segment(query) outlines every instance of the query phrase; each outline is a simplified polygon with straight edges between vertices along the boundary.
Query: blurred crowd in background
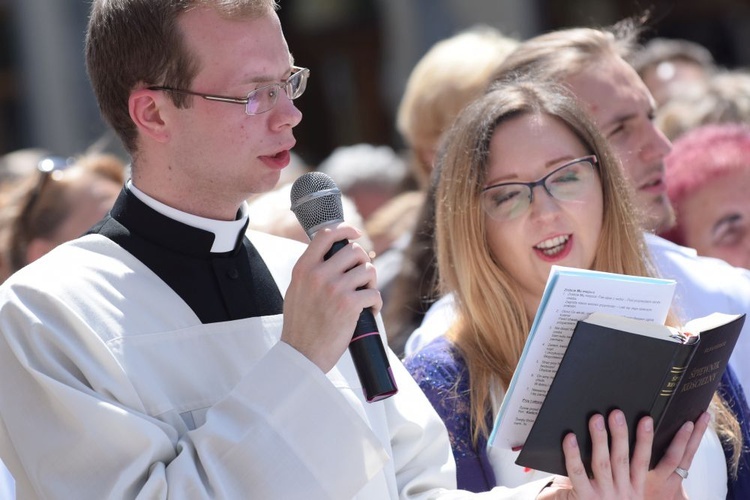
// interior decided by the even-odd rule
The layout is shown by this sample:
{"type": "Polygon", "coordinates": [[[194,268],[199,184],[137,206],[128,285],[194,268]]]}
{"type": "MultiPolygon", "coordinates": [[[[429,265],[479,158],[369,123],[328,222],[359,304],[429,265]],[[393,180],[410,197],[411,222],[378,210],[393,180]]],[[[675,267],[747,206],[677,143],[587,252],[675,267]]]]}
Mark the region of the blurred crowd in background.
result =
{"type": "MultiPolygon", "coordinates": [[[[297,152],[275,190],[250,198],[250,227],[306,242],[308,238],[289,209],[289,189],[296,176],[315,169],[326,173],[337,183],[343,194],[346,219],[361,228],[364,234],[360,242],[369,252],[377,268],[384,301],[383,318],[393,350],[403,356],[405,338],[419,325],[425,312],[438,297],[432,241],[434,205],[431,172],[440,141],[461,108],[484,92],[494,70],[519,42],[541,27],[528,25],[517,28],[484,24],[456,30],[445,2],[407,2],[415,12],[431,13],[435,22],[430,44],[413,43],[409,49],[420,57],[409,67],[404,81],[390,86],[397,95],[395,110],[378,90],[384,41],[355,43],[351,50],[360,60],[355,82],[336,81],[330,77],[344,61],[331,57],[305,57],[311,49],[303,44],[304,2],[282,1],[280,16],[285,26],[299,27],[288,34],[291,49],[300,63],[311,68],[311,92],[298,101],[303,112],[311,111],[299,133],[297,152]],[[343,104],[356,100],[359,107],[321,108],[333,97],[343,104]],[[347,95],[347,84],[360,85],[357,96],[347,95]]],[[[713,44],[664,35],[663,25],[675,26],[668,10],[657,11],[642,47],[630,61],[653,94],[656,105],[653,121],[674,144],[665,162],[667,190],[675,210],[676,224],[662,235],[703,255],[722,259],[735,266],[750,268],[750,127],[750,75],[741,49],[729,47],[726,39],[713,44]]],[[[26,108],[13,104],[6,94],[3,110],[8,135],[2,142],[7,151],[0,159],[0,276],[1,280],[60,244],[83,233],[106,213],[127,179],[129,160],[99,122],[90,127],[98,132],[88,145],[28,144],[30,117],[20,116],[26,108]]],[[[317,46],[324,49],[336,36],[317,34],[317,46]]],[[[361,6],[352,15],[358,19],[371,11],[361,6]]],[[[519,5],[510,1],[516,18],[523,17],[519,5]]],[[[373,12],[389,12],[365,1],[373,12]]],[[[34,83],[54,87],[54,80],[34,83]]],[[[628,14],[614,8],[609,14],[628,14]]],[[[80,118],[71,117],[71,124],[80,123],[80,118]]]]}

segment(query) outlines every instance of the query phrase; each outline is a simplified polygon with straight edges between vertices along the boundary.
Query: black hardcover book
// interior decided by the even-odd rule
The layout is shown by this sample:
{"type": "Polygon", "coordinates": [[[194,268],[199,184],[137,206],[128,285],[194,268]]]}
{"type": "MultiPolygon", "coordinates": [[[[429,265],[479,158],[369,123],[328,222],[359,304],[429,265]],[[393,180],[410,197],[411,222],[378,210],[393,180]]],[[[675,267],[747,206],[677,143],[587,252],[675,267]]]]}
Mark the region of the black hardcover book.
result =
{"type": "Polygon", "coordinates": [[[651,415],[654,420],[655,435],[651,461],[652,467],[661,459],[675,434],[687,420],[695,421],[707,408],[719,384],[744,322],[745,315],[715,314],[689,322],[680,332],[665,326],[603,314],[594,314],[588,320],[579,321],[538,415],[516,461],[518,465],[567,476],[562,449],[562,439],[569,431],[576,434],[584,464],[591,474],[591,441],[588,430],[588,421],[595,412],[605,416],[616,407],[625,413],[629,431],[631,455],[634,447],[636,423],[644,416],[651,415]]]}

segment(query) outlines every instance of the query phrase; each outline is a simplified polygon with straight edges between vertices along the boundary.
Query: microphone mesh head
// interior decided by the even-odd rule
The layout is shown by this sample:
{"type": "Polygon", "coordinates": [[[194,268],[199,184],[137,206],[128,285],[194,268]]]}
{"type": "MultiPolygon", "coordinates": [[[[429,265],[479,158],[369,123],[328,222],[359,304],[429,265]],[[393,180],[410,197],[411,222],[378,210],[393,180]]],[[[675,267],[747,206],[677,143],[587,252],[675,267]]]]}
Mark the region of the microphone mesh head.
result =
{"type": "Polygon", "coordinates": [[[290,194],[291,209],[307,234],[311,238],[317,230],[326,225],[343,221],[343,210],[340,191],[333,180],[327,175],[321,172],[309,172],[299,177],[292,186],[290,194]]]}

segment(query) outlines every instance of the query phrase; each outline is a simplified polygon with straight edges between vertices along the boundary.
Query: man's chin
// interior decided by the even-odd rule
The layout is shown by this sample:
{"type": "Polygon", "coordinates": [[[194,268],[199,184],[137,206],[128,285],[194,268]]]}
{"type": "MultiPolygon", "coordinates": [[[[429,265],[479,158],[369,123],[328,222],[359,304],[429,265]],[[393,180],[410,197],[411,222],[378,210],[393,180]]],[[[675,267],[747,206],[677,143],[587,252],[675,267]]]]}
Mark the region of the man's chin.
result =
{"type": "Polygon", "coordinates": [[[666,231],[672,228],[676,222],[676,216],[673,208],[666,198],[654,201],[650,206],[651,208],[643,217],[643,230],[658,234],[666,231]]]}

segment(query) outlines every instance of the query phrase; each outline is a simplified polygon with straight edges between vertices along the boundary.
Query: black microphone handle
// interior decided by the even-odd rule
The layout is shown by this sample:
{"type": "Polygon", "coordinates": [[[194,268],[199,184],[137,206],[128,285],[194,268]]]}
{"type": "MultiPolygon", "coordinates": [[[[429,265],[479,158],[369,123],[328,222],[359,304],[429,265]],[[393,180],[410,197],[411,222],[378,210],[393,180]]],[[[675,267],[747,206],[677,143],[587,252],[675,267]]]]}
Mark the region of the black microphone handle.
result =
{"type": "MultiPolygon", "coordinates": [[[[375,402],[391,396],[398,391],[387,355],[371,308],[362,309],[349,345],[349,351],[362,386],[365,397],[368,402],[375,402]]],[[[341,240],[334,243],[329,251],[325,254],[324,259],[328,259],[339,250],[348,244],[348,240],[341,240]]]]}

